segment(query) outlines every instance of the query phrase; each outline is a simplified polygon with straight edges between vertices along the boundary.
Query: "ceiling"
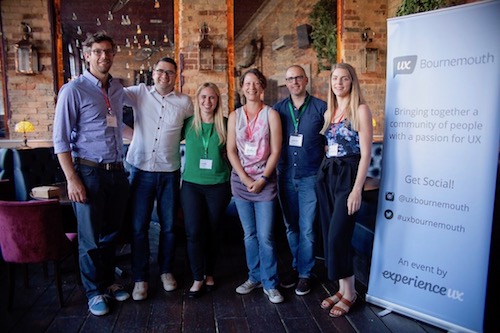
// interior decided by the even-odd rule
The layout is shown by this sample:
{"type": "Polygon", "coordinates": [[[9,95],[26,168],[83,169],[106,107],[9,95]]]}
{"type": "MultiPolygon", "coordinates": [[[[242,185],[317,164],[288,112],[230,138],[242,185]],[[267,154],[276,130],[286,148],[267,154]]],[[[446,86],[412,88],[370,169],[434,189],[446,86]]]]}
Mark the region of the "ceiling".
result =
{"type": "MultiPolygon", "coordinates": [[[[160,47],[171,46],[173,42],[173,0],[157,0],[160,8],[154,8],[155,0],[102,0],[94,1],[89,6],[89,1],[75,0],[61,0],[61,19],[63,34],[63,38],[66,43],[73,41],[83,42],[86,38],[86,34],[103,30],[113,37],[114,41],[121,46],[125,46],[127,38],[132,45],[134,41],[134,36],[138,36],[134,48],[139,44],[143,47],[147,45],[146,34],[148,38],[150,47],[154,45],[160,47]],[[142,34],[137,34],[138,24],[142,30],[142,34]],[[166,36],[168,41],[164,42],[166,36]]],[[[234,32],[236,37],[265,0],[234,0],[234,32]]]]}
{"type": "Polygon", "coordinates": [[[143,46],[147,45],[146,36],[149,40],[149,45],[166,46],[170,45],[173,40],[173,0],[158,0],[159,8],[154,8],[155,0],[103,0],[93,1],[89,5],[89,1],[73,0],[61,0],[61,19],[64,42],[79,40],[80,43],[86,39],[86,34],[104,30],[111,36],[118,45],[125,46],[127,38],[132,45],[134,41],[134,37],[137,36],[136,48],[139,43],[143,46]],[[138,24],[142,30],[141,34],[137,34],[138,24]],[[163,41],[166,34],[168,41],[163,41]]]}

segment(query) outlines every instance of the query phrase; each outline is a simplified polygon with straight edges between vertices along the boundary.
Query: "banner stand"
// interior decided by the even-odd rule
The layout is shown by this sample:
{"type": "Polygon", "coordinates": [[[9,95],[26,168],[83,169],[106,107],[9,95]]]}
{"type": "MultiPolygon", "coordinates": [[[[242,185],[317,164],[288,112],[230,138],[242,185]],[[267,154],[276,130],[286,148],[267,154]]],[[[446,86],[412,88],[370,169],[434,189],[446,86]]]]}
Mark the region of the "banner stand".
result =
{"type": "Polygon", "coordinates": [[[379,316],[394,311],[453,332],[484,332],[486,300],[491,301],[491,294],[487,299],[488,278],[495,274],[488,274],[492,241],[496,184],[499,165],[500,117],[500,44],[497,39],[500,34],[500,0],[486,0],[387,20],[387,60],[385,118],[382,169],[370,272],[366,301],[386,309],[379,316]]]}

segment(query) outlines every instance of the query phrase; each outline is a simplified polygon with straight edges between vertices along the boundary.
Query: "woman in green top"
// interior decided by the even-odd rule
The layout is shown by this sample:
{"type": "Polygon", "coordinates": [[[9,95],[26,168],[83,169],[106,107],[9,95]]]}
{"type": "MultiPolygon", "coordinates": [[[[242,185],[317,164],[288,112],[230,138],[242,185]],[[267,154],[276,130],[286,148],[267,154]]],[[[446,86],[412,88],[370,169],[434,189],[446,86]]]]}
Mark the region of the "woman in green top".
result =
{"type": "Polygon", "coordinates": [[[209,291],[215,288],[213,274],[218,248],[221,224],[224,219],[224,214],[231,197],[231,193],[229,180],[230,170],[225,158],[225,151],[227,127],[227,120],[223,115],[222,108],[220,104],[220,91],[214,83],[204,83],[197,90],[193,116],[187,119],[183,129],[186,149],[184,170],[182,176],[182,185],[180,195],[184,216],[187,241],[187,251],[194,280],[188,294],[189,298],[196,298],[200,296],[204,289],[209,291]]]}

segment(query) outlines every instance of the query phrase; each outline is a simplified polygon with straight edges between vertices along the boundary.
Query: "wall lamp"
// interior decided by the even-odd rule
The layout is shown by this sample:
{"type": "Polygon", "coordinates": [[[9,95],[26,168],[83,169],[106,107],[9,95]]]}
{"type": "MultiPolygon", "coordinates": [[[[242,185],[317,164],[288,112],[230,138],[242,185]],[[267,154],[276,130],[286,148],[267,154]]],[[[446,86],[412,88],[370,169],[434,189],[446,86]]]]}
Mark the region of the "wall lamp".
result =
{"type": "Polygon", "coordinates": [[[361,35],[362,42],[365,42],[364,48],[360,51],[363,53],[362,61],[363,61],[361,73],[371,72],[376,72],[376,66],[378,58],[378,48],[373,46],[372,42],[375,36],[375,32],[372,31],[371,28],[365,28],[361,35]]]}
{"type": "Polygon", "coordinates": [[[208,33],[210,30],[207,24],[205,22],[200,30],[201,35],[201,40],[199,43],[199,71],[206,71],[213,70],[214,66],[214,47],[212,42],[208,38],[208,33]]]}
{"type": "Polygon", "coordinates": [[[30,39],[32,30],[30,26],[25,22],[21,22],[24,35],[22,40],[21,40],[15,44],[16,57],[15,58],[15,68],[17,73],[28,74],[35,74],[39,73],[38,51],[35,46],[31,43],[30,39]]]}

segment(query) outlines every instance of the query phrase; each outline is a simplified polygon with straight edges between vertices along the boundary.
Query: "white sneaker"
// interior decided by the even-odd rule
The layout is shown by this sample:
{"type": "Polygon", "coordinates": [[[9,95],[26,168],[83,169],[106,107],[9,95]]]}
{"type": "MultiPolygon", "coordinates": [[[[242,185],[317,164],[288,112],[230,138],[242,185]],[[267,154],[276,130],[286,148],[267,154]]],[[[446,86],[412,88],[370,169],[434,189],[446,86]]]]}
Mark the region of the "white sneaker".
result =
{"type": "Polygon", "coordinates": [[[236,292],[239,294],[247,294],[249,293],[256,288],[258,288],[262,287],[262,284],[259,282],[253,282],[250,280],[248,280],[236,288],[236,292]]]}
{"type": "Polygon", "coordinates": [[[139,282],[135,282],[135,283],[132,295],[133,300],[137,301],[139,300],[143,300],[147,298],[148,286],[148,282],[141,281],[139,282]]]}
{"type": "Polygon", "coordinates": [[[275,289],[270,289],[268,290],[264,289],[264,292],[268,297],[270,301],[271,302],[277,304],[275,303],[280,303],[284,301],[284,299],[279,290],[275,289]]]}
{"type": "Polygon", "coordinates": [[[172,273],[164,273],[162,274],[161,275],[161,280],[163,284],[163,289],[164,287],[165,291],[172,291],[176,289],[177,287],[177,283],[172,273]]]}

